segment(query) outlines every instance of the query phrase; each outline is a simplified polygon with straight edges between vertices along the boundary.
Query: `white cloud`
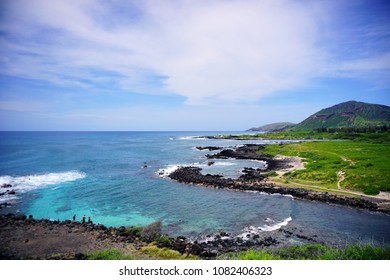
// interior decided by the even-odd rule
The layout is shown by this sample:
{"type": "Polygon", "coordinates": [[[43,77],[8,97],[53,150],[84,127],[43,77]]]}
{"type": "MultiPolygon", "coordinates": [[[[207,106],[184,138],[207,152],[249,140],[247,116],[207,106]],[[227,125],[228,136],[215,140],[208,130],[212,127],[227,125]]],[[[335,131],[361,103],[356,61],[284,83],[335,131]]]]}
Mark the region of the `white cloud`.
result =
{"type": "Polygon", "coordinates": [[[353,79],[361,81],[369,81],[373,84],[372,88],[367,89],[370,90],[375,90],[387,88],[390,86],[390,53],[385,53],[381,54],[378,54],[363,58],[358,58],[353,60],[343,61],[338,63],[334,63],[333,68],[328,71],[330,76],[353,79]]]}
{"type": "Polygon", "coordinates": [[[299,85],[316,72],[323,63],[324,54],[316,46],[316,24],[311,10],[290,1],[201,1],[178,8],[171,1],[160,5],[149,5],[146,10],[150,12],[154,25],[145,27],[145,33],[154,36],[142,36],[141,48],[135,48],[143,64],[167,76],[166,85],[172,91],[186,96],[189,103],[201,103],[208,100],[215,101],[226,101],[254,100],[279,90],[283,90],[299,85]]]}
{"type": "Polygon", "coordinates": [[[373,57],[354,60],[352,61],[344,62],[340,67],[340,71],[375,71],[390,70],[390,52],[384,54],[373,57]]]}
{"type": "MultiPolygon", "coordinates": [[[[324,69],[330,69],[327,52],[320,46],[321,30],[320,26],[326,14],[326,7],[316,2],[276,0],[144,1],[114,1],[108,2],[95,0],[73,1],[24,1],[18,0],[7,6],[7,15],[2,19],[1,30],[8,32],[10,37],[3,39],[1,73],[48,81],[59,84],[77,86],[98,86],[108,81],[119,87],[132,91],[153,94],[175,93],[186,97],[189,104],[252,101],[271,94],[303,85],[311,78],[324,73],[324,69]],[[108,72],[113,74],[107,77],[108,72]]],[[[347,65],[343,68],[360,66],[347,65]]],[[[363,60],[360,67],[366,67],[363,60]]]]}
{"type": "Polygon", "coordinates": [[[276,91],[299,85],[314,73],[322,62],[323,55],[315,46],[317,32],[313,12],[305,6],[289,1],[151,1],[136,2],[140,18],[107,28],[107,22],[116,17],[123,17],[126,11],[121,14],[103,14],[107,8],[103,2],[89,0],[84,1],[17,1],[10,9],[10,15],[7,21],[2,24],[3,29],[13,32],[21,39],[16,46],[9,45],[6,54],[10,61],[3,72],[60,83],[77,83],[81,79],[93,81],[97,76],[90,76],[90,68],[112,71],[120,75],[119,84],[126,85],[136,91],[170,91],[187,97],[189,103],[196,103],[211,100],[231,100],[256,99],[276,91]],[[146,80],[150,80],[151,74],[165,77],[163,90],[144,85],[146,80]]]}

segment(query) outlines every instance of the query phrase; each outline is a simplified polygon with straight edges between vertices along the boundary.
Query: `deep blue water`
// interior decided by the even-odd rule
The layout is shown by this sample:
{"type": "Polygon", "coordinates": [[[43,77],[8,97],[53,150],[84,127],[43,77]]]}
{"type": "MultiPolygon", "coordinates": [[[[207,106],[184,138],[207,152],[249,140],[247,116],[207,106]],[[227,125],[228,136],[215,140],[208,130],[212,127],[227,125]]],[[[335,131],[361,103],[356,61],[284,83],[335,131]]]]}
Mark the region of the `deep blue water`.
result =
{"type": "MultiPolygon", "coordinates": [[[[254,161],[217,160],[215,165],[208,167],[205,156],[210,151],[199,151],[193,147],[200,146],[234,146],[245,142],[230,140],[209,140],[190,137],[197,135],[213,135],[217,133],[202,132],[4,132],[0,132],[0,185],[11,183],[17,194],[0,196],[0,203],[12,203],[11,207],[3,208],[0,213],[15,212],[31,214],[36,218],[47,218],[57,220],[71,219],[75,214],[79,221],[84,214],[95,222],[111,226],[145,225],[158,220],[163,221],[165,231],[172,235],[201,236],[214,233],[222,230],[239,235],[251,228],[259,228],[270,233],[282,226],[293,227],[337,244],[343,244],[353,242],[367,242],[390,243],[390,219],[388,215],[343,207],[297,200],[286,196],[216,190],[178,183],[159,175],[177,165],[194,164],[203,168],[208,172],[227,176],[236,177],[244,166],[260,167],[263,163],[254,161]]],[[[246,142],[269,143],[274,141],[247,141],[246,142]]]]}

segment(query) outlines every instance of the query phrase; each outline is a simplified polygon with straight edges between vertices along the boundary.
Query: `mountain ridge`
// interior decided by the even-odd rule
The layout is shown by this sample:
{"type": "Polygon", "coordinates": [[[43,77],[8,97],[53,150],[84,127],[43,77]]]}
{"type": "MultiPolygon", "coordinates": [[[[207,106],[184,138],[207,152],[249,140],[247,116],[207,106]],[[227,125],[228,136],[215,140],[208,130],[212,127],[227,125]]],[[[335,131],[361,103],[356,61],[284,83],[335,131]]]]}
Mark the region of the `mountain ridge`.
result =
{"type": "Polygon", "coordinates": [[[289,122],[276,122],[278,123],[273,123],[264,125],[259,127],[254,127],[247,130],[248,131],[254,131],[263,132],[276,131],[283,130],[289,127],[295,126],[296,124],[289,122]]]}
{"type": "Polygon", "coordinates": [[[292,130],[312,130],[324,128],[328,129],[331,128],[361,128],[373,126],[377,126],[390,125],[390,107],[385,105],[367,103],[355,101],[346,101],[321,110],[313,114],[292,128],[292,130]]]}
{"type": "Polygon", "coordinates": [[[374,104],[356,101],[352,100],[352,101],[343,102],[321,110],[311,115],[301,122],[295,125],[291,123],[285,122],[275,123],[261,126],[257,128],[252,128],[247,131],[257,131],[272,132],[289,130],[294,131],[302,131],[324,129],[359,129],[363,128],[387,126],[390,127],[390,107],[382,104],[374,104]]]}

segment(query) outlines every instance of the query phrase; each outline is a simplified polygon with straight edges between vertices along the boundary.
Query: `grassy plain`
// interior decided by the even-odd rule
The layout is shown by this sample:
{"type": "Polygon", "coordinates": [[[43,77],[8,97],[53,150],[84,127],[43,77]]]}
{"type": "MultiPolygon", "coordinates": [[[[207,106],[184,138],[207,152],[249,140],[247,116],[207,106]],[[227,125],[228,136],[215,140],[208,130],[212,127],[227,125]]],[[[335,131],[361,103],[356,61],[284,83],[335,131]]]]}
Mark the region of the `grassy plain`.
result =
{"type": "Polygon", "coordinates": [[[381,191],[390,191],[390,175],[389,171],[390,161],[390,150],[387,144],[365,142],[361,141],[312,141],[291,144],[279,145],[267,145],[261,152],[267,154],[274,155],[296,156],[300,157],[306,162],[305,169],[284,174],[284,182],[293,182],[307,184],[317,185],[332,189],[338,189],[337,183],[339,179],[339,172],[342,172],[345,179],[340,182],[340,186],[344,189],[362,191],[367,194],[377,194],[381,191]]]}
{"type": "Polygon", "coordinates": [[[341,192],[345,190],[357,191],[372,195],[378,194],[381,191],[385,191],[390,192],[390,132],[363,133],[343,132],[337,132],[297,131],[295,132],[284,132],[268,133],[234,136],[235,139],[269,139],[282,140],[293,139],[306,141],[292,144],[274,145],[268,145],[259,152],[271,155],[297,156],[302,158],[305,162],[305,169],[287,173],[283,175],[283,178],[271,177],[272,180],[296,186],[303,186],[316,189],[315,187],[325,188],[335,192],[341,192]]]}
{"type": "Polygon", "coordinates": [[[355,141],[364,142],[390,144],[390,131],[383,132],[367,133],[345,132],[333,132],[303,131],[285,131],[283,132],[262,133],[254,134],[249,134],[233,136],[221,135],[220,138],[228,138],[232,137],[236,139],[242,139],[240,140],[251,139],[270,139],[285,140],[289,139],[306,140],[314,139],[325,140],[333,140],[337,139],[342,140],[351,140],[355,141]]]}

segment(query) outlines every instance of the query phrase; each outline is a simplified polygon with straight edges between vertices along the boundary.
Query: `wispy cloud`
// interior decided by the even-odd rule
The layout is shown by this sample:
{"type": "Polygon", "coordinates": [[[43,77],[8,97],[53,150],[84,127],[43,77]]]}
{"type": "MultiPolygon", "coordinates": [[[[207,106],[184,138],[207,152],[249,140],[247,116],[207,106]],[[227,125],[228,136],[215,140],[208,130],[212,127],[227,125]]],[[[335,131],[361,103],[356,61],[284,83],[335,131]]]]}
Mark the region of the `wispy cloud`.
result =
{"type": "Polygon", "coordinates": [[[94,0],[72,1],[17,0],[8,2],[4,5],[0,28],[4,35],[1,39],[1,68],[0,73],[45,81],[66,86],[87,87],[99,87],[108,83],[115,89],[119,89],[146,94],[176,94],[185,96],[188,104],[253,101],[271,94],[303,85],[313,77],[338,73],[345,75],[374,67],[388,68],[388,55],[385,61],[370,57],[341,61],[330,53],[323,38],[324,26],[331,16],[327,1],[248,0],[174,1],[104,1],[94,0]]]}
{"type": "Polygon", "coordinates": [[[0,28],[8,34],[3,40],[2,73],[34,79],[46,80],[54,83],[79,86],[104,83],[108,78],[92,73],[91,69],[113,72],[112,80],[117,86],[138,92],[151,93],[174,93],[185,96],[189,103],[224,101],[254,100],[277,91],[300,85],[319,71],[325,62],[326,55],[316,44],[318,36],[316,9],[295,1],[135,1],[131,3],[119,1],[111,3],[100,1],[14,1],[7,6],[7,13],[0,28]],[[122,11],[114,10],[112,4],[122,5],[122,11]]]}

